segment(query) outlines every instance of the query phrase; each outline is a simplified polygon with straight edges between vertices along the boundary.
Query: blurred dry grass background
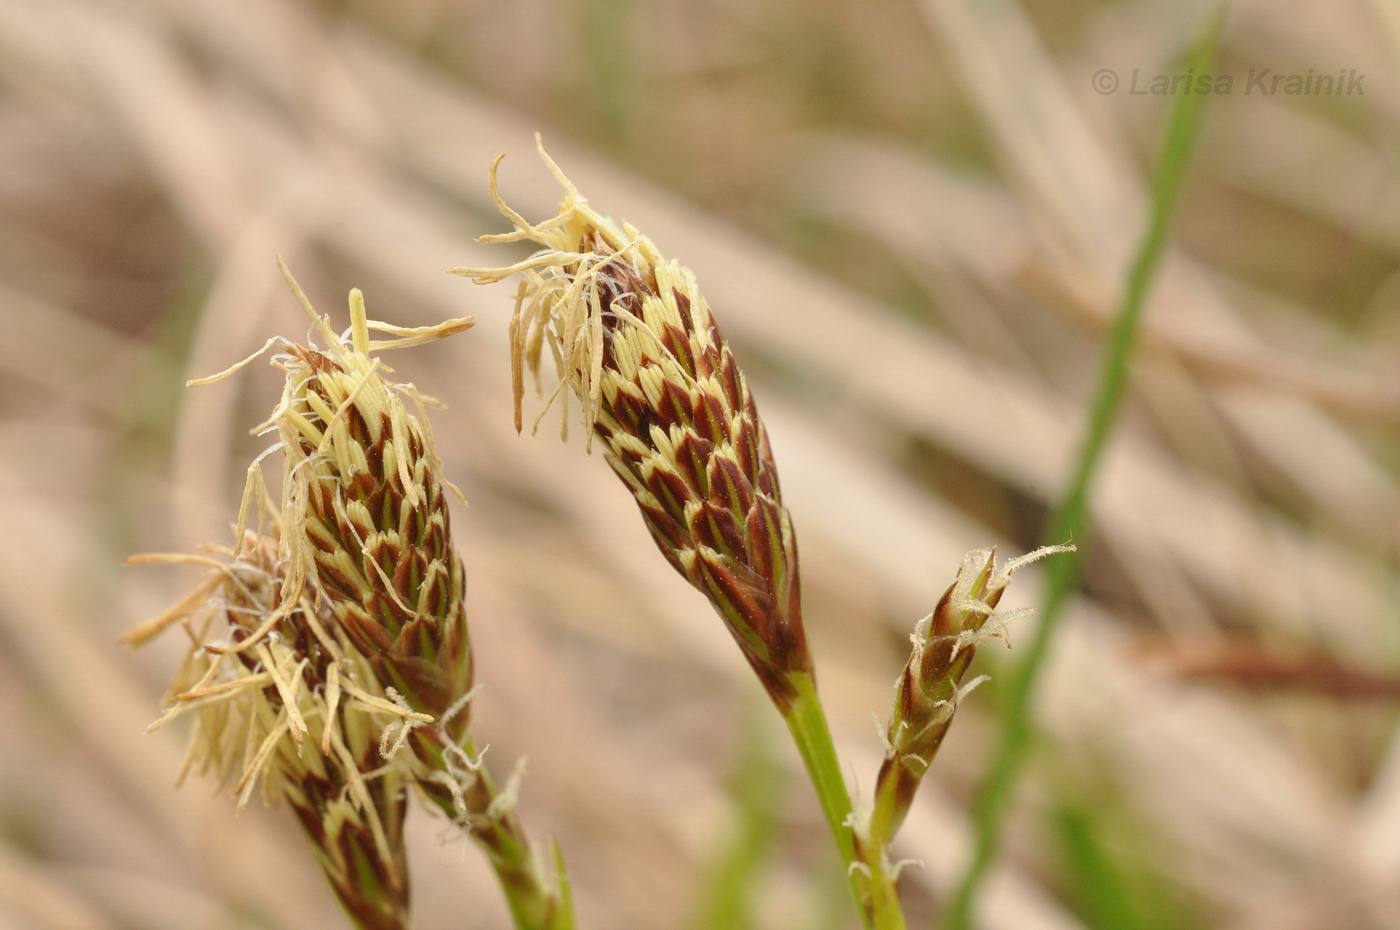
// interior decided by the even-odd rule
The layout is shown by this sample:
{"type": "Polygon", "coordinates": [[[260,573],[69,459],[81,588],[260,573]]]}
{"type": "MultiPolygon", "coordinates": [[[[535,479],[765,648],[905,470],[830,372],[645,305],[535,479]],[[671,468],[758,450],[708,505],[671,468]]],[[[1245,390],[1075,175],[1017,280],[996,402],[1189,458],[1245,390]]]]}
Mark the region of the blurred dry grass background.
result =
{"type": "MultiPolygon", "coordinates": [[[[271,260],[282,253],[322,309],[340,315],[348,286],[363,287],[373,316],[409,326],[475,312],[474,332],[391,359],[404,377],[449,404],[433,421],[443,456],[472,503],[459,513],[482,691],[476,732],[498,772],[529,756],[521,813],[536,836],[558,835],[574,875],[583,927],[686,927],[736,817],[730,789],[757,690],[710,608],[656,554],[623,489],[579,444],[512,434],[505,333],[511,293],[444,276],[446,266],[501,263],[472,237],[505,228],[485,201],[485,166],[501,151],[506,198],[542,217],[557,197],[529,142],[535,128],[596,207],[636,224],[695,270],[759,393],[803,547],[810,633],[842,755],[868,789],[880,748],[870,712],[885,716],[908,633],[975,545],[1030,549],[1068,468],[1102,330],[1144,215],[1143,181],[1170,100],[1126,93],[1130,73],[1171,72],[1204,8],[1145,0],[403,0],[0,0],[0,928],[340,927],[340,917],[284,811],[233,814],[231,799],[199,781],[175,791],[180,734],[141,735],[177,657],[175,640],[133,656],[113,645],[120,630],[160,609],[191,582],[177,570],[117,568],[125,554],[223,539],[277,381],[264,365],[197,392],[180,385],[244,356],[271,334],[306,330],[271,260]],[[1089,80],[1102,67],[1121,74],[1118,94],[1095,94],[1089,80]]],[[[1098,487],[1089,574],[1054,654],[1005,858],[983,903],[984,926],[1001,930],[1400,928],[1400,746],[1393,703],[1400,669],[1400,91],[1400,15],[1386,1],[1238,0],[1226,25],[1220,69],[1237,76],[1234,95],[1212,100],[1167,264],[1153,297],[1129,410],[1098,487]],[[1260,69],[1365,73],[1364,97],[1244,96],[1244,75],[1260,69]]],[[[964,853],[966,803],[988,753],[996,679],[965,707],[902,836],[911,926],[927,926],[964,853]]],[[[762,875],[758,927],[849,926],[817,809],[780,736],[788,788],[762,875]]],[[[420,927],[505,928],[505,908],[475,852],[420,816],[412,824],[420,927]]],[[[1030,572],[1013,600],[1035,602],[1030,572]]]]}

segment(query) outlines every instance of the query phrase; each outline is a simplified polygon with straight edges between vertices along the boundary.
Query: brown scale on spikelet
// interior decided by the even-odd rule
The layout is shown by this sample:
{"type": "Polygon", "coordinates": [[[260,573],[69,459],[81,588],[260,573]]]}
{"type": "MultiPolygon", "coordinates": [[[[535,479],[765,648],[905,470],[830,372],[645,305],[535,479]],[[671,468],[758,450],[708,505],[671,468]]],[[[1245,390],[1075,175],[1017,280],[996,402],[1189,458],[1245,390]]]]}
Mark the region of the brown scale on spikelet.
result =
{"type": "Polygon", "coordinates": [[[895,706],[885,735],[886,755],[877,778],[874,805],[864,824],[857,817],[856,835],[865,855],[872,849],[885,850],[905,818],[920,783],[948,731],[960,699],[984,679],[962,682],[979,643],[988,636],[999,635],[1008,620],[1028,614],[1028,610],[999,614],[996,609],[1016,569],[1052,553],[1066,551],[1074,547],[1046,547],[996,567],[995,550],[981,549],[967,553],[954,582],[941,598],[932,614],[919,623],[912,637],[913,651],[897,682],[895,706]]]}
{"type": "Polygon", "coordinates": [[[486,284],[519,272],[523,277],[511,326],[518,429],[525,366],[537,376],[546,343],[557,365],[567,408],[566,384],[581,401],[586,426],[602,441],[608,462],[633,494],[655,542],[673,566],[712,601],[775,702],[785,708],[792,696],[791,674],[812,672],[801,616],[795,536],[782,500],[772,450],[745,380],[689,270],[660,254],[652,242],[627,223],[619,227],[591,208],[540,147],[540,153],[566,192],[557,216],[534,226],[503,203],[496,189],[497,158],[489,179],[496,206],[518,227],[514,233],[481,237],[483,242],[535,241],[546,248],[516,265],[494,269],[452,269],[486,284]]]}
{"type": "Polygon", "coordinates": [[[281,599],[286,574],[274,525],[271,536],[248,536],[240,550],[215,549],[222,558],[146,556],[133,561],[197,561],[214,569],[195,591],[153,621],[131,631],[123,640],[137,646],[173,623],[182,623],[192,643],[166,697],[166,711],[151,730],[187,713],[195,716],[185,768],[213,773],[235,789],[240,810],[259,783],[266,801],[285,800],[294,810],[332,887],[356,925],[364,930],[406,930],[410,926],[409,883],[403,836],[407,775],[382,761],[382,745],[407,725],[431,719],[390,700],[379,686],[370,663],[338,630],[328,610],[317,603],[315,582],[309,582],[297,602],[285,609],[281,599]],[[271,618],[277,618],[252,647],[238,649],[271,618]]]}

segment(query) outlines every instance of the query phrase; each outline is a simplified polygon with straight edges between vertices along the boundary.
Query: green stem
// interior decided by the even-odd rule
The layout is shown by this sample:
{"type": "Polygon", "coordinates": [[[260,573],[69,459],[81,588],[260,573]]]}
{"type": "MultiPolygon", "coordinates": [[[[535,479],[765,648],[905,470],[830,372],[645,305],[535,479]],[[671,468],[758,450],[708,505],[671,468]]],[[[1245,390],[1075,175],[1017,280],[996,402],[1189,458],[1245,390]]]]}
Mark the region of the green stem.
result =
{"type": "Polygon", "coordinates": [[[797,693],[784,716],[810,777],[841,857],[856,908],[865,930],[904,930],[905,924],[894,884],[879,862],[868,865],[857,859],[853,832],[848,823],[852,808],[823,707],[818,696],[814,679],[810,674],[796,673],[789,678],[797,693]],[[862,868],[870,868],[868,876],[862,868]]]}
{"type": "Polygon", "coordinates": [[[879,930],[905,930],[906,925],[899,899],[894,875],[886,870],[885,847],[880,847],[874,861],[867,864],[871,869],[869,881],[875,927],[879,930]]]}
{"type": "MultiPolygon", "coordinates": [[[[574,921],[562,859],[556,845],[554,855],[558,888],[551,887],[514,810],[491,811],[492,802],[499,798],[499,792],[489,772],[483,767],[469,785],[460,785],[468,811],[468,820],[464,827],[485,854],[497,876],[516,930],[574,930],[574,921]]],[[[436,804],[448,818],[460,824],[461,815],[456,806],[456,796],[440,782],[422,781],[420,786],[426,796],[436,804]]],[[[449,771],[439,745],[425,742],[422,748],[436,771],[449,771]]],[[[460,745],[470,758],[480,758],[472,740],[466,738],[460,745]]]]}
{"type": "MultiPolygon", "coordinates": [[[[1124,397],[1129,363],[1137,343],[1139,323],[1149,289],[1164,253],[1169,225],[1205,101],[1204,95],[1187,93],[1176,100],[1161,156],[1153,178],[1150,222],[1129,272],[1122,300],[1102,358],[1100,375],[1087,430],[1067,493],[1050,519],[1047,545],[1075,541],[1079,548],[1047,563],[1045,592],[1040,617],[1027,657],[1013,672],[1007,691],[1003,739],[974,805],[974,846],[972,857],[946,911],[942,930],[970,930],[976,896],[995,857],[1002,823],[1019,768],[1027,750],[1031,734],[1030,702],[1064,604],[1076,586],[1089,528],[1088,504],[1092,482],[1124,397]]],[[[1221,6],[1193,48],[1187,64],[1199,74],[1210,72],[1225,12],[1221,6]]]]}

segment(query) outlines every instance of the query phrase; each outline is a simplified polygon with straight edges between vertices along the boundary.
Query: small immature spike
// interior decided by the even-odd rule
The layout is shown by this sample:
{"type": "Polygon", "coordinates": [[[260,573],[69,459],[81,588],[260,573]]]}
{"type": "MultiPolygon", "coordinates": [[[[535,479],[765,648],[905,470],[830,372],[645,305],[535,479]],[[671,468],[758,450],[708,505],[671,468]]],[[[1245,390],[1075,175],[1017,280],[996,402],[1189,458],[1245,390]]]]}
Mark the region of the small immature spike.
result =
{"type": "Polygon", "coordinates": [[[1066,551],[1074,547],[1046,547],[997,567],[994,549],[977,549],[966,555],[955,580],[941,598],[932,614],[919,623],[912,637],[913,651],[896,684],[896,700],[886,735],[886,756],[877,777],[874,806],[867,825],[857,832],[857,839],[867,850],[883,850],[895,836],[908,811],[922,779],[948,731],[959,701],[983,679],[963,683],[963,678],[982,639],[999,634],[1011,615],[996,610],[1016,568],[1052,553],[1066,551]]]}

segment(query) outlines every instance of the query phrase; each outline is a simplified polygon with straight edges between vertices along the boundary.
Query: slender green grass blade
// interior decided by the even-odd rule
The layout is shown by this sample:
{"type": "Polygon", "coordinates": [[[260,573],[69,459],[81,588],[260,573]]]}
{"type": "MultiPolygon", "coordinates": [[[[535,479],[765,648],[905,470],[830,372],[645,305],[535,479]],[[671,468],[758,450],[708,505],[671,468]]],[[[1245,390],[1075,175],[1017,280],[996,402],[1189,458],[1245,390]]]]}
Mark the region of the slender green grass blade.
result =
{"type": "Polygon", "coordinates": [[[1083,916],[1093,930],[1143,930],[1144,924],[1132,899],[1131,890],[1106,851],[1096,823],[1091,812],[1083,806],[1065,804],[1056,812],[1054,824],[1061,853],[1083,916]]]}
{"type": "Polygon", "coordinates": [[[1188,895],[1163,872],[1162,864],[1171,860],[1172,846],[1122,808],[1122,799],[1097,792],[1081,792],[1063,797],[1051,814],[1051,827],[1064,889],[1077,914],[1091,930],[1185,930],[1209,924],[1209,919],[1194,909],[1188,895]]]}
{"type": "Polygon", "coordinates": [[[740,763],[734,785],[734,801],[738,817],[737,827],[715,861],[692,927],[696,930],[748,930],[756,926],[753,911],[763,867],[771,852],[779,825],[777,816],[782,784],[782,768],[772,752],[770,735],[757,714],[750,714],[740,763]]]}
{"type": "MultiPolygon", "coordinates": [[[[1140,319],[1150,287],[1163,256],[1170,223],[1207,97],[1186,93],[1176,99],[1152,183],[1149,223],[1129,272],[1119,308],[1103,353],[1098,384],[1090,410],[1088,426],[1067,492],[1051,516],[1046,543],[1076,542],[1079,551],[1061,555],[1046,562],[1046,589],[1036,630],[1025,660],[1013,670],[1008,685],[1001,744],[979,792],[974,809],[974,848],[969,864],[945,911],[943,930],[970,930],[976,896],[995,856],[1005,811],[1031,735],[1030,701],[1065,602],[1077,584],[1089,526],[1088,503],[1094,476],[1124,399],[1129,363],[1136,347],[1140,319]]],[[[1225,14],[1221,5],[1193,47],[1187,65],[1198,73],[1210,72],[1225,14]]]]}
{"type": "Polygon", "coordinates": [[[1190,930],[1211,924],[1211,918],[1199,909],[1193,892],[1179,881],[1176,865],[1184,854],[1153,813],[1134,796],[1134,779],[1113,753],[1079,749],[1072,757],[1060,751],[1049,762],[1045,788],[1049,796],[1045,819],[1048,860],[1053,864],[1054,883],[1088,930],[1190,930]]]}

